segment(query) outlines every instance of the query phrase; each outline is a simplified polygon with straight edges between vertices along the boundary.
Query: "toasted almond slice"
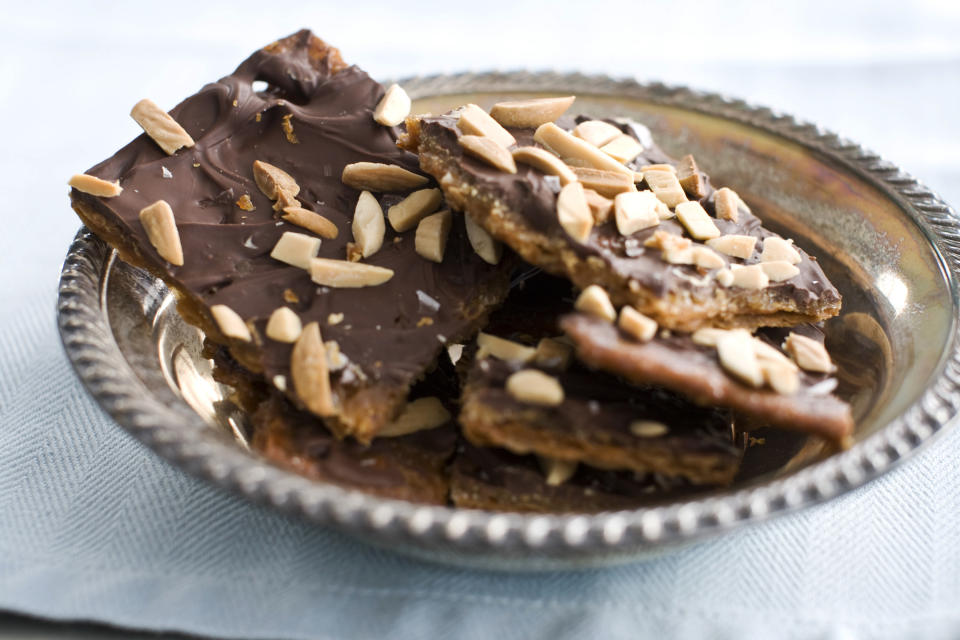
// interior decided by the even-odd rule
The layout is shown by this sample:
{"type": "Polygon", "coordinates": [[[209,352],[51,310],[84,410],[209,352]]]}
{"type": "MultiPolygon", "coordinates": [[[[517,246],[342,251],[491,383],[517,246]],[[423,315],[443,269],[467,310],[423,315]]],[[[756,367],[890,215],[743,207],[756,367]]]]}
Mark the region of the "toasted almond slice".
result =
{"type": "Polygon", "coordinates": [[[723,335],[718,337],[716,346],[719,360],[722,367],[735,378],[753,387],[758,388],[762,386],[764,382],[763,374],[755,354],[752,342],[752,336],[746,330],[732,330],[723,335]]]}
{"type": "Polygon", "coordinates": [[[823,344],[808,337],[795,333],[790,333],[784,344],[785,349],[801,369],[808,371],[822,373],[832,373],[835,368],[823,344]]]}
{"type": "Polygon", "coordinates": [[[305,270],[310,269],[311,260],[318,255],[321,244],[321,239],[304,234],[293,232],[284,232],[271,252],[271,257],[285,263],[305,270]]]}
{"type": "MultiPolygon", "coordinates": [[[[756,264],[743,267],[736,265],[731,265],[730,274],[730,284],[725,286],[735,286],[750,289],[763,289],[769,285],[769,278],[765,272],[761,264],[756,264]]],[[[724,284],[719,275],[717,280],[724,284]]]]}
{"type": "Polygon", "coordinates": [[[517,172],[516,164],[510,152],[493,138],[473,135],[462,135],[458,141],[460,145],[468,155],[472,156],[501,171],[512,174],[517,172]]]}
{"type": "Polygon", "coordinates": [[[252,336],[249,329],[242,319],[233,309],[226,305],[218,304],[210,307],[210,311],[222,334],[226,337],[248,342],[252,341],[252,336]]]}
{"type": "Polygon", "coordinates": [[[506,339],[488,333],[480,332],[477,337],[478,352],[476,357],[481,358],[489,355],[504,361],[516,361],[524,363],[531,361],[535,356],[536,352],[534,348],[506,339]]]}
{"type": "Polygon", "coordinates": [[[557,379],[536,369],[525,369],[512,374],[507,378],[505,386],[507,392],[516,400],[523,403],[544,406],[557,406],[563,403],[564,399],[563,388],[557,379]]]}
{"type": "Polygon", "coordinates": [[[533,360],[542,366],[564,370],[568,368],[572,355],[573,349],[571,345],[554,338],[547,337],[540,340],[536,348],[533,360]]]}
{"type": "Polygon", "coordinates": [[[557,197],[557,214],[559,223],[572,238],[582,243],[588,239],[594,223],[592,214],[588,205],[582,184],[578,182],[572,182],[563,187],[557,197]]]}
{"type": "Polygon", "coordinates": [[[172,155],[179,149],[183,147],[193,147],[195,143],[193,139],[177,121],[149,99],[143,99],[132,108],[130,115],[157,144],[167,155],[172,155]]]}
{"type": "Polygon", "coordinates": [[[593,216],[595,225],[602,225],[609,221],[614,208],[614,201],[601,195],[592,189],[585,188],[584,193],[589,207],[593,216]]]}
{"type": "Polygon", "coordinates": [[[796,276],[801,272],[798,268],[789,262],[782,260],[778,261],[761,262],[760,265],[772,283],[773,282],[783,282],[796,276]]]}
{"type": "Polygon", "coordinates": [[[548,175],[555,175],[559,177],[562,186],[577,180],[577,176],[565,163],[552,153],[538,147],[526,146],[515,149],[511,154],[515,162],[529,165],[548,175]]]}
{"type": "Polygon", "coordinates": [[[643,150],[642,146],[634,137],[624,134],[622,134],[600,147],[601,151],[609,155],[620,162],[625,164],[630,162],[636,158],[643,150]]]}
{"type": "Polygon", "coordinates": [[[410,112],[411,106],[411,100],[403,88],[396,84],[394,84],[389,87],[380,101],[374,111],[373,117],[376,122],[385,126],[396,126],[403,122],[410,112]]]}
{"type": "Polygon", "coordinates": [[[301,203],[287,191],[277,191],[277,198],[272,208],[275,211],[282,211],[287,208],[293,207],[297,208],[301,208],[301,203]]]}
{"type": "Polygon", "coordinates": [[[746,259],[752,256],[756,244],[757,238],[753,236],[729,234],[714,238],[706,240],[707,246],[723,254],[742,259],[746,259]]]}
{"type": "Polygon", "coordinates": [[[578,180],[583,184],[584,188],[592,189],[604,197],[612,198],[621,193],[636,191],[636,187],[631,177],[621,173],[591,168],[574,167],[572,170],[578,180]]]}
{"type": "Polygon", "coordinates": [[[505,149],[517,144],[515,138],[482,108],[474,104],[468,104],[460,109],[458,122],[458,126],[464,134],[489,138],[505,149]]]}
{"type": "Polygon", "coordinates": [[[711,347],[716,347],[717,341],[719,338],[729,332],[729,330],[708,327],[696,330],[691,336],[692,341],[697,345],[711,347]]]}
{"type": "Polygon", "coordinates": [[[568,96],[504,102],[498,103],[491,108],[490,116],[505,127],[535,128],[547,122],[553,122],[565,112],[574,102],[576,96],[568,96]]]}
{"type": "Polygon", "coordinates": [[[444,406],[438,397],[424,397],[408,402],[401,414],[391,423],[377,433],[377,437],[395,437],[407,435],[418,432],[437,428],[447,423],[451,419],[451,414],[444,406]]]}
{"type": "Polygon", "coordinates": [[[415,250],[421,257],[442,264],[448,237],[452,226],[452,215],[449,209],[425,217],[419,222],[415,235],[415,250]]]}
{"type": "Polygon", "coordinates": [[[288,307],[283,306],[278,308],[273,311],[267,323],[265,330],[266,335],[273,340],[286,343],[292,343],[296,341],[302,331],[302,324],[300,319],[296,313],[288,307]]]}
{"type": "Polygon", "coordinates": [[[645,165],[640,168],[640,174],[638,182],[643,180],[642,172],[653,171],[666,171],[677,174],[677,168],[671,164],[659,163],[661,164],[655,164],[645,165]]]}
{"type": "Polygon", "coordinates": [[[702,246],[691,246],[692,258],[692,263],[698,267],[704,269],[721,269],[726,266],[726,262],[718,254],[708,247],[702,246]]]}
{"type": "Polygon", "coordinates": [[[798,371],[792,365],[792,363],[786,364],[775,361],[760,361],[760,365],[765,382],[775,391],[779,394],[784,395],[793,395],[799,390],[800,382],[798,371]]]}
{"type": "Polygon", "coordinates": [[[700,204],[698,201],[691,201],[678,204],[675,209],[678,220],[683,224],[690,236],[697,240],[705,240],[719,237],[721,234],[713,220],[700,204]]]}
{"type": "Polygon", "coordinates": [[[366,258],[375,254],[382,246],[385,233],[385,225],[383,211],[377,199],[368,191],[362,191],[358,199],[355,209],[354,218],[352,222],[352,233],[357,247],[362,257],[366,258]]]}
{"type": "Polygon", "coordinates": [[[144,228],[151,243],[163,259],[176,266],[184,265],[184,259],[179,231],[176,226],[174,215],[169,204],[163,200],[159,200],[139,211],[139,221],[144,228]]]}
{"type": "Polygon", "coordinates": [[[537,456],[538,462],[544,475],[546,484],[550,486],[558,486],[568,481],[574,474],[578,466],[577,461],[560,460],[542,456],[537,456]]]}
{"type": "Polygon", "coordinates": [[[288,206],[283,209],[284,213],[281,218],[291,223],[306,229],[324,238],[333,239],[338,236],[339,231],[336,225],[331,221],[325,217],[317,213],[298,206],[288,206]]]}
{"type": "Polygon", "coordinates": [[[335,413],[330,383],[327,351],[317,322],[311,322],[304,327],[291,352],[291,375],[294,389],[298,397],[311,412],[320,416],[329,416],[335,413]]]}
{"type": "Polygon", "coordinates": [[[368,162],[356,162],[345,166],[342,173],[341,180],[345,185],[358,190],[367,190],[377,192],[404,191],[420,187],[428,183],[428,178],[405,169],[397,165],[368,162]]]}
{"type": "Polygon", "coordinates": [[[562,158],[578,160],[593,168],[622,173],[633,179],[633,171],[627,168],[591,144],[571,134],[552,123],[546,123],[538,127],[534,135],[535,141],[549,148],[562,158]]]}
{"type": "Polygon", "coordinates": [[[677,171],[678,179],[685,192],[693,199],[698,200],[706,195],[705,185],[694,158],[692,155],[686,155],[680,162],[677,171]]]}
{"type": "Polygon", "coordinates": [[[777,348],[758,338],[754,338],[753,341],[754,352],[761,364],[765,362],[774,362],[785,365],[797,370],[797,365],[795,365],[791,359],[777,348]]]}
{"type": "Polygon", "coordinates": [[[580,123],[573,129],[572,134],[595,147],[600,148],[623,134],[621,129],[610,123],[600,120],[589,120],[580,123]]]}
{"type": "Polygon", "coordinates": [[[669,207],[673,208],[688,200],[677,177],[674,173],[664,170],[649,170],[643,172],[644,180],[657,197],[669,207]]]}
{"type": "Polygon", "coordinates": [[[403,200],[388,209],[387,216],[393,229],[398,232],[404,232],[415,227],[423,218],[437,210],[442,202],[442,191],[438,188],[430,188],[416,191],[412,193],[403,200]]]}
{"type": "Polygon", "coordinates": [[[632,434],[637,437],[646,438],[650,438],[661,437],[669,433],[669,427],[661,422],[650,420],[635,420],[630,423],[629,428],[632,434]]]}
{"type": "Polygon", "coordinates": [[[120,195],[123,190],[119,184],[119,180],[113,181],[107,181],[88,174],[74,174],[68,182],[69,186],[76,189],[81,192],[100,197],[114,197],[120,195]]]}
{"type": "Polygon", "coordinates": [[[616,311],[606,291],[598,285],[590,285],[580,293],[574,304],[575,309],[604,319],[610,322],[614,322],[617,316],[616,311]]]}
{"type": "Polygon", "coordinates": [[[794,266],[802,261],[799,253],[792,244],[792,242],[776,236],[771,236],[764,239],[763,244],[763,248],[760,258],[761,262],[766,262],[785,261],[794,266]]]}
{"type": "Polygon", "coordinates": [[[618,325],[620,329],[632,337],[641,342],[646,342],[652,339],[657,333],[658,325],[656,321],[641,313],[631,306],[625,306],[621,308],[618,320],[618,325]]]}
{"type": "Polygon", "coordinates": [[[464,219],[468,240],[477,255],[486,262],[493,265],[498,264],[502,256],[502,244],[491,236],[488,232],[475,222],[468,214],[464,214],[464,219]]]}
{"type": "Polygon", "coordinates": [[[272,200],[280,198],[282,193],[290,200],[299,194],[300,188],[292,176],[283,170],[273,165],[258,160],[253,162],[253,174],[255,182],[263,194],[272,200]]]}
{"type": "Polygon", "coordinates": [[[394,274],[393,270],[364,263],[352,262],[345,260],[340,260],[320,258],[312,258],[309,267],[311,278],[316,284],[338,288],[356,288],[381,285],[391,279],[394,274]]]}
{"type": "Polygon", "coordinates": [[[621,235],[628,236],[640,230],[658,225],[660,220],[657,210],[658,198],[650,191],[619,193],[614,200],[616,226],[621,235]]]}
{"type": "Polygon", "coordinates": [[[738,221],[738,212],[740,201],[739,196],[731,189],[724,187],[716,191],[714,198],[715,211],[717,218],[721,219],[730,220],[734,222],[738,221]]]}

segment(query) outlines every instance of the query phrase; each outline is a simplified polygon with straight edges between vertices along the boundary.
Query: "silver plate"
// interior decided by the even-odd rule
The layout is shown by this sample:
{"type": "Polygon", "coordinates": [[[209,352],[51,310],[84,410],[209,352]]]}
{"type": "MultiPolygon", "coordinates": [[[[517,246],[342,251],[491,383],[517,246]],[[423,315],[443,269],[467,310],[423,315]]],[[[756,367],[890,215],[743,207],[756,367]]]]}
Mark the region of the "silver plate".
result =
{"type": "Polygon", "coordinates": [[[785,455],[750,453],[759,466],[730,490],[627,512],[556,516],[508,514],[419,505],[376,497],[308,480],[273,466],[246,448],[246,416],[228,401],[229,390],[212,380],[210,364],[200,356],[201,334],[177,316],[173,297],[162,282],[117,260],[112,250],[83,228],[67,255],[60,284],[59,324],[66,351],[87,389],[119,424],[179,467],[246,497],[385,546],[440,561],[488,568],[531,569],[592,566],[630,560],[833,498],[885,472],[949,423],[960,405],[957,323],[960,240],[955,213],[941,199],[899,168],[854,143],[793,117],[722,96],[673,87],[581,75],[489,73],[406,79],[402,84],[416,101],[415,112],[440,112],[469,101],[488,107],[497,100],[561,93],[578,95],[575,110],[597,116],[629,116],[647,124],[669,153],[693,153],[717,184],[733,186],[773,228],[792,237],[816,256],[844,296],[844,314],[826,327],[841,368],[840,377],[857,417],[856,443],[850,450],[824,458],[812,443],[793,442],[785,455]]]}

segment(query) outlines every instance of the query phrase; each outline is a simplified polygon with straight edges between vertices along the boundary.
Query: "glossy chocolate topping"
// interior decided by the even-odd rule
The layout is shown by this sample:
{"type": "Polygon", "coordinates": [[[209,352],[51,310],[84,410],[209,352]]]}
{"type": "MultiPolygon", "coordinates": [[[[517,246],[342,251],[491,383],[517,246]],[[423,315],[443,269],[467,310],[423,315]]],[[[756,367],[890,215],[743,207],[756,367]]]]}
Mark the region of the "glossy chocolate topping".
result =
{"type": "MultiPolygon", "coordinates": [[[[334,383],[347,384],[358,378],[405,386],[420,376],[446,342],[470,333],[472,317],[498,297],[494,283],[505,279],[504,268],[487,265],[475,255],[467,241],[462,219],[456,215],[443,264],[432,263],[414,252],[414,231],[396,234],[388,223],[383,248],[364,262],[392,269],[396,275],[386,283],[373,288],[332,289],[315,285],[306,271],[274,260],[268,255],[283,232],[313,233],[277,218],[271,202],[254,184],[252,166],[257,159],[287,171],[299,183],[301,205],[330,219],[340,231],[336,239],[322,239],[319,257],[345,259],[358,192],[340,183],[344,165],[361,161],[396,164],[418,172],[417,156],[396,148],[396,130],[375,123],[371,114],[385,90],[360,69],[343,65],[336,55],[317,60],[315,37],[305,30],[254,54],[232,74],[206,86],[169,112],[197,142],[168,156],[144,134],[88,172],[107,180],[119,180],[124,192],[116,198],[98,198],[75,191],[71,196],[91,206],[133,240],[146,261],[157,266],[163,276],[206,305],[226,304],[255,326],[263,345],[255,354],[265,375],[287,374],[291,346],[265,338],[264,327],[269,316],[279,305],[291,306],[305,323],[319,321],[324,340],[337,342],[342,353],[359,368],[347,368],[334,383]],[[139,210],[162,198],[172,207],[183,246],[185,265],[177,268],[163,261],[154,250],[138,220],[139,210]],[[247,195],[255,208],[247,212],[236,203],[247,195]],[[338,324],[327,323],[330,313],[344,315],[338,324]]],[[[403,194],[376,194],[385,212],[403,194]]]]}

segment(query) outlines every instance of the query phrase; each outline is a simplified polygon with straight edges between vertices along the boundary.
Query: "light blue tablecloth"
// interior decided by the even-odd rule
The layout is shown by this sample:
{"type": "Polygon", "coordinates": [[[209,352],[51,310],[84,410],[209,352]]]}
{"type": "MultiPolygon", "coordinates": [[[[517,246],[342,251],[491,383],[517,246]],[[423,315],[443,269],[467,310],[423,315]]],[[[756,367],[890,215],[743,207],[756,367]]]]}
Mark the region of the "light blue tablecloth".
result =
{"type": "MultiPolygon", "coordinates": [[[[960,430],[953,430],[894,472],[832,503],[631,566],[578,573],[502,575],[433,566],[359,544],[343,536],[245,504],[171,468],[124,434],[85,396],[62,354],[55,326],[55,286],[60,262],[78,223],[66,204],[66,177],[105,157],[137,132],[126,110],[144,95],[168,105],[230,69],[254,47],[306,25],[343,46],[346,55],[381,77],[447,69],[532,66],[607,70],[722,90],[803,115],[866,143],[923,177],[956,203],[960,198],[955,107],[960,88],[957,10],[932,3],[904,11],[881,3],[776,5],[779,15],[761,29],[751,2],[725,2],[722,14],[703,3],[692,6],[705,20],[695,23],[678,17],[637,45],[633,23],[585,16],[583,3],[552,6],[555,15],[571,15],[552,37],[529,35],[541,9],[521,3],[494,3],[478,14],[453,9],[435,14],[438,41],[409,35],[420,14],[392,4],[275,6],[238,2],[225,15],[198,4],[171,0],[156,14],[135,3],[4,5],[0,25],[0,120],[4,125],[5,152],[0,155],[0,186],[6,197],[0,240],[0,608],[59,619],[90,619],[145,629],[170,629],[235,638],[485,638],[786,637],[960,637],[960,430]],[[580,28],[590,32],[596,47],[570,47],[580,28]],[[493,29],[512,45],[509,53],[483,36],[493,29]],[[510,7],[522,20],[503,23],[510,7]]],[[[607,7],[608,15],[621,15],[630,4],[607,7]]],[[[666,6],[642,10],[660,16],[666,6]]]]}

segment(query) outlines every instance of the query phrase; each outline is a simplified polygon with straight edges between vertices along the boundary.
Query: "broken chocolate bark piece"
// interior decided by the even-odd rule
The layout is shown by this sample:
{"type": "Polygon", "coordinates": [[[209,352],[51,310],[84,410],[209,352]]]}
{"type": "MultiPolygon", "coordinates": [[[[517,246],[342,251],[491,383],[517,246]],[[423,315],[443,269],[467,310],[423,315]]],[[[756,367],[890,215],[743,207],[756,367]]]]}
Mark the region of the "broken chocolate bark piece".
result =
{"type": "Polygon", "coordinates": [[[429,180],[419,172],[416,156],[396,148],[396,130],[376,122],[372,114],[386,94],[381,86],[308,31],[302,31],[254,53],[230,75],[206,87],[170,111],[169,116],[194,143],[165,149],[145,133],[87,173],[115,190],[92,189],[81,180],[71,194],[72,205],[86,225],[120,252],[121,258],[162,278],[178,295],[180,315],[229,348],[241,365],[282,386],[298,405],[318,408],[335,434],[368,442],[403,409],[408,389],[434,361],[447,342],[470,338],[506,293],[511,260],[492,266],[473,252],[461,215],[452,216],[443,251],[432,252],[437,263],[417,255],[414,230],[399,232],[387,227],[381,246],[361,233],[359,251],[347,252],[361,187],[378,191],[369,195],[384,212],[429,180]],[[289,307],[303,327],[300,363],[321,364],[318,346],[338,355],[314,372],[291,379],[291,357],[298,344],[271,338],[265,327],[280,306],[289,307]],[[140,211],[163,199],[174,217],[160,248],[169,246],[175,230],[182,247],[182,266],[169,251],[158,251],[156,237],[139,219],[140,211]],[[329,376],[330,402],[298,396],[297,389],[326,389],[322,376],[329,376]],[[311,240],[277,250],[278,260],[270,256],[288,231],[311,240]],[[221,310],[219,324],[212,309],[221,310]],[[362,261],[346,262],[348,254],[362,261]]]}
{"type": "Polygon", "coordinates": [[[761,267],[737,275],[737,270],[759,264],[764,239],[780,237],[762,227],[760,222],[730,189],[716,192],[691,158],[681,163],[679,179],[675,163],[651,142],[647,129],[633,122],[580,120],[582,125],[571,135],[572,122],[546,123],[537,128],[509,128],[519,154],[531,157],[530,147],[553,153],[568,164],[581,182],[596,192],[600,175],[611,185],[624,178],[616,193],[651,190],[664,207],[657,221],[625,227],[630,233],[624,236],[611,219],[572,225],[568,207],[558,207],[558,201],[572,183],[542,162],[518,162],[515,173],[506,172],[465,153],[460,142],[465,133],[458,124],[459,111],[444,115],[407,118],[407,134],[400,144],[419,153],[421,167],[439,181],[451,206],[462,210],[497,239],[508,245],[527,261],[557,275],[565,275],[581,288],[594,284],[604,287],[617,307],[628,303],[666,328],[690,331],[702,326],[748,327],[781,326],[821,320],[838,314],[841,298],[813,258],[797,248],[796,269],[770,268],[778,277],[769,277],[761,267]],[[745,257],[715,252],[703,242],[729,235],[754,237],[758,248],[745,257]],[[628,161],[604,150],[608,135],[629,137],[642,149],[628,161]],[[692,242],[691,251],[669,252],[649,242],[656,232],[692,242]],[[597,125],[592,130],[578,131],[587,124],[597,125]]]}
{"type": "MultiPolygon", "coordinates": [[[[748,363],[751,347],[750,336],[741,345],[736,338],[730,344],[728,362],[723,361],[725,354],[719,349],[716,337],[710,338],[711,329],[702,329],[702,334],[662,334],[646,342],[638,342],[609,322],[583,313],[573,313],[562,318],[560,326],[576,346],[577,357],[590,366],[622,377],[637,384],[656,384],[675,391],[705,406],[728,407],[761,423],[808,433],[841,443],[851,435],[854,425],[849,405],[832,394],[837,382],[829,373],[806,370],[802,365],[791,370],[775,363],[784,361],[769,353],[773,366],[768,372],[756,362],[748,363]],[[782,386],[781,376],[795,375],[796,386],[782,386]],[[771,376],[765,385],[764,375],[771,376]]],[[[758,335],[767,347],[789,363],[789,358],[778,348],[791,332],[821,345],[823,333],[811,324],[789,329],[761,329],[758,335]]]]}

